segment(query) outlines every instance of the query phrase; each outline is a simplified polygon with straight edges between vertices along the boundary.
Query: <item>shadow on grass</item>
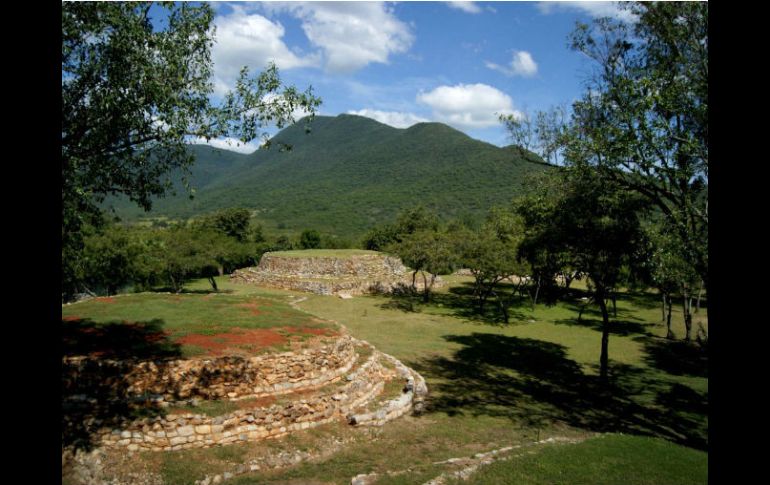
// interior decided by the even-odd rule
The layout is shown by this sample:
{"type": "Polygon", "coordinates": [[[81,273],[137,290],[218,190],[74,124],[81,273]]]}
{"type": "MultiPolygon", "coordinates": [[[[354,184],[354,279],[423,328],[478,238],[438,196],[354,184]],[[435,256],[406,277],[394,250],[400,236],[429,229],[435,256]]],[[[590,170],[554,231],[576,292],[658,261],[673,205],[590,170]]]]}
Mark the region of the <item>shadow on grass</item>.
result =
{"type": "Polygon", "coordinates": [[[634,339],[644,345],[645,356],[644,361],[650,366],[670,374],[679,376],[708,377],[708,357],[707,348],[693,342],[688,342],[681,340],[669,340],[662,338],[641,336],[634,339]]]}
{"type": "MultiPolygon", "coordinates": [[[[431,293],[431,301],[427,304],[423,303],[421,293],[411,294],[405,291],[397,294],[388,294],[389,301],[380,305],[382,309],[402,311],[408,313],[419,313],[428,308],[448,310],[449,314],[465,320],[498,326],[506,325],[496,299],[490,298],[486,303],[482,312],[479,312],[477,300],[473,294],[473,283],[462,283],[461,285],[450,287],[447,292],[431,293]]],[[[507,307],[509,315],[509,325],[514,324],[518,321],[525,321],[532,317],[520,310],[524,307],[528,308],[529,302],[519,298],[514,298],[512,304],[507,307]]],[[[513,285],[501,284],[497,290],[509,298],[513,285]]]]}
{"type": "Polygon", "coordinates": [[[409,364],[433,381],[426,410],[454,415],[460,414],[502,416],[527,426],[544,427],[555,422],[562,422],[575,427],[602,432],[625,432],[657,436],[700,449],[707,448],[706,409],[708,397],[678,384],[674,385],[642,368],[610,362],[610,385],[602,386],[597,376],[585,374],[577,363],[567,358],[565,346],[538,340],[483,333],[468,335],[449,335],[444,337],[447,341],[462,345],[452,358],[434,357],[409,364]]]}
{"type": "Polygon", "coordinates": [[[138,399],[131,391],[127,375],[140,360],[153,360],[162,366],[164,361],[182,356],[179,344],[171,342],[162,330],[163,321],[158,319],[147,322],[111,322],[104,324],[97,324],[87,319],[63,319],[61,327],[64,357],[82,356],[86,358],[62,361],[62,447],[73,449],[92,450],[97,438],[93,433],[100,428],[119,428],[124,424],[138,418],[162,414],[162,410],[148,400],[138,399]]]}
{"type": "Polygon", "coordinates": [[[156,287],[151,290],[151,292],[156,293],[163,293],[186,294],[202,294],[204,295],[217,293],[222,294],[231,294],[235,291],[231,289],[220,289],[217,291],[211,288],[203,289],[189,289],[185,288],[178,292],[174,289],[170,287],[156,287]]]}
{"type": "MultiPolygon", "coordinates": [[[[652,323],[643,323],[627,320],[621,320],[610,317],[610,334],[620,336],[639,335],[637,334],[650,335],[648,328],[657,326],[652,323]]],[[[577,317],[566,319],[557,319],[552,321],[556,324],[575,326],[580,326],[592,329],[600,333],[602,332],[603,323],[600,314],[598,319],[590,318],[586,318],[587,312],[585,312],[582,320],[578,321],[577,317]]]]}

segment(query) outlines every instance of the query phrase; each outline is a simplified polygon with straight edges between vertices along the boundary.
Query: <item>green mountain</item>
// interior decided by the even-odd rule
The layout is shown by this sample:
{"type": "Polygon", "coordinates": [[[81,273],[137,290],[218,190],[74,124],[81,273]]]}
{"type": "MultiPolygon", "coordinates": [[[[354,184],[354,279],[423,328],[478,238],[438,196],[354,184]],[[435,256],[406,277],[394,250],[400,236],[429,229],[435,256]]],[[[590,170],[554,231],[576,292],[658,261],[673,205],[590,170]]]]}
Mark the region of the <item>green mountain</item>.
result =
{"type": "Polygon", "coordinates": [[[313,229],[345,237],[357,237],[371,227],[389,221],[403,208],[422,204],[447,218],[482,216],[491,206],[506,204],[519,192],[527,174],[549,168],[537,156],[516,147],[501,148],[472,138],[446,125],[438,123],[419,123],[407,129],[397,129],[368,118],[352,115],[340,115],[335,117],[318,116],[311,124],[311,133],[306,135],[302,121],[285,129],[273,138],[273,147],[245,155],[200,145],[191,147],[198,158],[191,178],[197,193],[192,201],[184,194],[157,200],[151,213],[147,214],[123,201],[115,201],[117,213],[128,220],[146,216],[189,217],[227,207],[246,207],[255,210],[258,218],[265,223],[294,231],[313,229]],[[291,151],[279,151],[276,142],[292,145],[291,151]]]}

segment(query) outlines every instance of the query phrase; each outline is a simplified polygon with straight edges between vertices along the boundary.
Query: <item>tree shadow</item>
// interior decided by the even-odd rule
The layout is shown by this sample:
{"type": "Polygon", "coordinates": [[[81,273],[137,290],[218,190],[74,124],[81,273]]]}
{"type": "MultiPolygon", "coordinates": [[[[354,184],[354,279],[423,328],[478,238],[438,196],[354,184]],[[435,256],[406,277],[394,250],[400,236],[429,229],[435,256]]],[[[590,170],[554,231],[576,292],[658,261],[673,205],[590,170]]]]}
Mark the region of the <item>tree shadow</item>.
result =
{"type": "Polygon", "coordinates": [[[642,291],[633,291],[629,290],[621,293],[618,296],[627,301],[632,305],[639,308],[648,309],[661,308],[661,298],[659,294],[642,291]]]}
{"type": "Polygon", "coordinates": [[[162,329],[163,321],[157,319],[147,322],[112,322],[97,324],[90,319],[63,319],[61,328],[63,348],[62,375],[62,448],[89,450],[95,448],[97,439],[96,433],[100,428],[117,429],[138,418],[155,416],[164,413],[148,396],[137,396],[133,390],[127,376],[139,362],[151,360],[161,367],[168,361],[181,357],[181,346],[171,341],[162,329]]]}
{"type": "Polygon", "coordinates": [[[707,416],[705,406],[697,406],[708,402],[707,394],[702,396],[688,387],[686,391],[679,389],[673,393],[669,382],[643,368],[610,362],[610,383],[603,385],[597,375],[585,374],[578,364],[567,357],[567,349],[562,345],[538,340],[483,333],[474,333],[470,335],[450,335],[443,337],[448,341],[462,345],[451,358],[433,357],[410,363],[414,368],[433,381],[426,407],[426,412],[444,412],[450,415],[460,414],[502,416],[527,426],[544,427],[556,422],[597,432],[625,432],[658,436],[703,450],[707,445],[707,431],[702,428],[707,416]]]}
{"type": "Polygon", "coordinates": [[[217,293],[220,294],[230,294],[234,293],[234,289],[224,289],[214,290],[213,288],[201,289],[190,289],[184,288],[178,292],[173,288],[171,287],[154,287],[150,292],[157,293],[163,293],[186,294],[202,294],[204,295],[217,293]]]}
{"type": "MultiPolygon", "coordinates": [[[[649,323],[643,323],[627,320],[622,320],[611,318],[610,319],[610,334],[614,335],[623,336],[636,335],[640,334],[645,335],[653,335],[648,331],[649,327],[655,327],[655,324],[649,323]]],[[[580,321],[578,318],[558,319],[552,321],[557,324],[572,326],[579,326],[591,329],[601,333],[603,330],[603,322],[600,315],[598,319],[592,318],[586,318],[587,312],[584,312],[583,317],[580,321]]]]}
{"type": "MultiPolygon", "coordinates": [[[[495,326],[512,325],[518,322],[527,320],[532,317],[519,309],[528,303],[515,298],[507,308],[509,316],[509,324],[505,323],[504,318],[500,310],[496,299],[492,296],[486,303],[481,313],[478,309],[477,301],[473,294],[473,284],[465,282],[457,286],[450,287],[447,292],[436,292],[431,294],[431,302],[423,303],[421,294],[404,291],[388,294],[389,301],[380,305],[380,308],[388,310],[397,310],[409,313],[418,313],[428,308],[441,308],[449,311],[451,316],[472,322],[476,322],[495,326]]],[[[504,292],[511,289],[512,285],[501,284],[498,291],[504,292]]],[[[510,296],[505,292],[506,297],[510,296]]]]}
{"type": "Polygon", "coordinates": [[[646,364],[670,374],[678,376],[687,376],[708,378],[708,348],[693,342],[688,342],[681,340],[670,340],[658,337],[651,337],[641,336],[634,339],[644,344],[644,360],[646,364]]]}
{"type": "Polygon", "coordinates": [[[162,329],[164,322],[160,319],[155,319],[145,322],[129,322],[116,320],[104,323],[97,323],[90,319],[68,318],[62,320],[62,330],[63,356],[89,356],[102,358],[121,359],[150,359],[181,356],[181,349],[180,345],[169,340],[168,336],[162,329]]]}

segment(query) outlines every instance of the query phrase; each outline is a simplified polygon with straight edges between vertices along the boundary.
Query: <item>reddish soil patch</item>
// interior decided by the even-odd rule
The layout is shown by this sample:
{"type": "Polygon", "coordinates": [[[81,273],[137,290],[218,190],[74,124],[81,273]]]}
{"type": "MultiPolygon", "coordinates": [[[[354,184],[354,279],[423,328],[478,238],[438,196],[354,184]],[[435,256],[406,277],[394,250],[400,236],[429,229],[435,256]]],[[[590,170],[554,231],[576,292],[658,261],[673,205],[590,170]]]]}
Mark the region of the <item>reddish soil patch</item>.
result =
{"type": "Polygon", "coordinates": [[[82,320],[82,317],[75,315],[72,315],[68,316],[62,316],[62,321],[65,321],[70,322],[82,320]]]}
{"type": "Polygon", "coordinates": [[[95,300],[102,303],[115,303],[115,299],[112,297],[96,297],[95,300]]]}
{"type": "Polygon", "coordinates": [[[255,316],[259,315],[261,313],[259,309],[262,305],[258,305],[258,304],[253,302],[249,303],[235,304],[236,307],[249,309],[250,313],[255,316]]]}
{"type": "Polygon", "coordinates": [[[204,335],[192,334],[176,339],[177,342],[184,345],[195,345],[205,350],[208,354],[215,355],[224,355],[238,349],[254,352],[281,344],[287,342],[287,338],[272,329],[243,329],[238,327],[234,327],[231,332],[221,333],[213,335],[204,335]]]}
{"type": "Polygon", "coordinates": [[[269,395],[258,398],[252,399],[246,399],[235,402],[239,409],[243,409],[268,407],[276,403],[276,396],[269,395]]]}

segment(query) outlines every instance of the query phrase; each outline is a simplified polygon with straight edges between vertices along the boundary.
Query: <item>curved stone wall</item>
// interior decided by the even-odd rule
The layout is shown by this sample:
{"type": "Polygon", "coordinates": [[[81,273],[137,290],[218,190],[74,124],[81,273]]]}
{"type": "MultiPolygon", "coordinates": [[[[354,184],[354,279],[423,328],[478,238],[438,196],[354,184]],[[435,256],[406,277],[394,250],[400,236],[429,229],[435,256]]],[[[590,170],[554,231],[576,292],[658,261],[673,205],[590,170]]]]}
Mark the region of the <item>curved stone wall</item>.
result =
{"type": "Polygon", "coordinates": [[[100,389],[108,390],[117,398],[136,398],[149,399],[159,402],[171,402],[194,398],[205,399],[229,399],[233,400],[291,392],[321,386],[339,377],[350,369],[357,357],[351,337],[345,336],[325,342],[314,348],[248,358],[229,356],[207,359],[177,359],[145,361],[127,361],[81,357],[64,357],[63,362],[62,393],[67,396],[99,393],[100,389]]]}
{"type": "Polygon", "coordinates": [[[81,422],[97,446],[109,448],[125,447],[129,450],[165,451],[214,446],[281,436],[291,432],[321,425],[338,419],[356,425],[381,425],[411,410],[419,410],[421,401],[427,389],[421,376],[391,356],[381,353],[367,342],[344,336],[315,348],[248,359],[229,357],[160,362],[101,361],[97,359],[65,358],[63,387],[75,406],[78,400],[95,402],[106,397],[99,392],[109,386],[122,386],[124,392],[116,398],[146,399],[148,392],[161,408],[185,396],[231,400],[317,389],[315,394],[304,393],[292,400],[269,406],[257,405],[215,417],[195,413],[171,414],[155,408],[154,416],[136,419],[128,416],[107,422],[89,417],[81,422]],[[368,408],[382,392],[386,382],[394,379],[404,379],[403,394],[386,402],[373,412],[367,413],[368,408]],[[95,383],[99,386],[91,396],[72,394],[95,383]],[[364,349],[371,354],[364,359],[359,352],[364,349]],[[389,367],[383,366],[382,361],[390,361],[389,367]]]}
{"type": "Polygon", "coordinates": [[[346,378],[346,384],[329,393],[281,405],[242,410],[216,417],[194,414],[170,415],[139,419],[122,429],[103,430],[99,432],[101,446],[108,447],[126,446],[129,450],[145,450],[162,451],[206,447],[281,436],[295,430],[305,429],[333,421],[380,392],[386,380],[395,376],[379,363],[379,353],[373,353],[366,362],[346,378]]]}
{"type": "Polygon", "coordinates": [[[404,275],[407,270],[399,258],[381,254],[352,255],[344,258],[334,257],[282,257],[269,252],[263,255],[259,264],[259,269],[277,275],[287,275],[306,278],[330,276],[339,277],[355,277],[365,279],[376,279],[384,276],[388,277],[404,275]]]}
{"type": "MultiPolygon", "coordinates": [[[[326,295],[356,295],[375,292],[386,293],[400,287],[408,287],[413,283],[411,274],[398,258],[382,254],[353,255],[346,257],[291,257],[273,254],[268,252],[263,255],[258,266],[237,270],[230,275],[232,282],[249,283],[289,290],[309,292],[326,295]]],[[[443,282],[437,277],[434,287],[441,287],[443,282]]],[[[415,281],[417,287],[421,288],[423,283],[419,277],[415,281]]]]}

